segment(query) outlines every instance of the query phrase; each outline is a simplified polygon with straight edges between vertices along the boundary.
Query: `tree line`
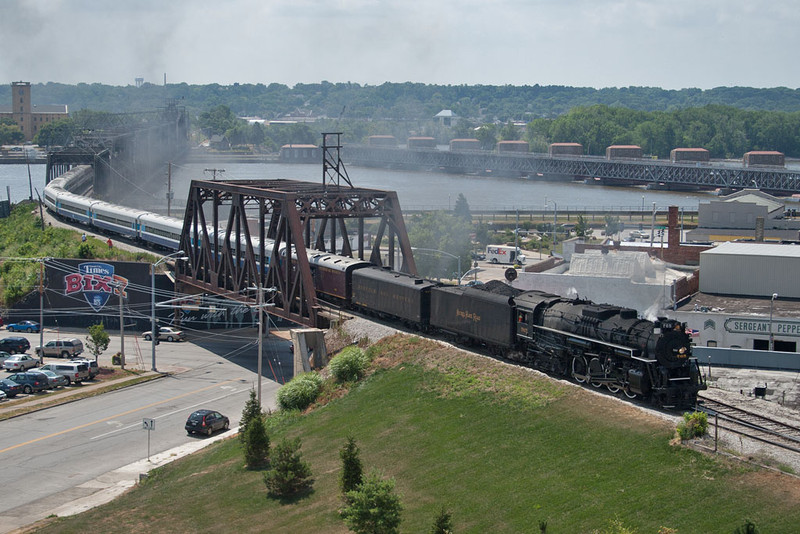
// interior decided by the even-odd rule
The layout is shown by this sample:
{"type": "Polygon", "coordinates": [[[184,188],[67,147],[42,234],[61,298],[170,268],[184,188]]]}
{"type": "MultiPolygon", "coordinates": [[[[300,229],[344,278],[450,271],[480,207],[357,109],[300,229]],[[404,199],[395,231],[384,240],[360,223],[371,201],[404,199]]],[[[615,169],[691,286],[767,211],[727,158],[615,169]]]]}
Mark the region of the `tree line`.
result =
{"type": "MultiPolygon", "coordinates": [[[[800,89],[778,88],[723,87],[704,90],[693,88],[669,90],[654,87],[620,87],[602,88],[531,85],[438,85],[406,82],[365,85],[349,82],[334,83],[323,81],[319,83],[289,85],[274,83],[267,84],[193,85],[184,83],[161,85],[146,83],[141,86],[113,86],[96,83],[71,85],[58,83],[32,84],[33,104],[65,104],[74,110],[87,109],[117,113],[125,113],[154,110],[171,101],[184,106],[193,117],[220,104],[228,105],[237,116],[258,116],[265,119],[278,119],[287,115],[303,115],[335,119],[404,120],[428,119],[443,109],[451,109],[459,116],[485,122],[530,121],[537,118],[555,118],[577,108],[601,105],[644,111],[667,111],[716,105],[732,106],[738,109],[793,112],[800,111],[800,89]]],[[[0,102],[10,102],[11,84],[2,84],[0,88],[0,102]]]]}

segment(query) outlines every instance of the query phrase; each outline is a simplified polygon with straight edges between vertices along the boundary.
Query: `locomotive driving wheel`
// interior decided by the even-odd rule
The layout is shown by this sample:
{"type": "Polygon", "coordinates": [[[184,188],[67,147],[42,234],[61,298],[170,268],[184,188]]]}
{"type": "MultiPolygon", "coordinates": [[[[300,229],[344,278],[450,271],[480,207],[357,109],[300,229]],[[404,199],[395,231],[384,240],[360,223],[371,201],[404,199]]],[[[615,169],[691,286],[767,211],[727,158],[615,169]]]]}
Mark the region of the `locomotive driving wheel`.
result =
{"type": "Polygon", "coordinates": [[[624,393],[627,398],[632,399],[636,398],[637,394],[631,391],[629,386],[626,386],[622,388],[624,393]]]}
{"type": "Polygon", "coordinates": [[[615,383],[607,383],[606,386],[609,391],[614,394],[618,393],[620,391],[620,387],[615,383]]]}
{"type": "MultiPolygon", "coordinates": [[[[602,364],[599,359],[595,357],[590,360],[589,365],[589,370],[590,376],[603,376],[605,375],[602,364]]],[[[599,388],[603,385],[602,382],[591,380],[591,385],[596,388],[599,388]]]]}
{"type": "Polygon", "coordinates": [[[588,378],[588,366],[585,358],[581,356],[574,356],[572,362],[572,377],[579,383],[585,383],[588,378]]]}

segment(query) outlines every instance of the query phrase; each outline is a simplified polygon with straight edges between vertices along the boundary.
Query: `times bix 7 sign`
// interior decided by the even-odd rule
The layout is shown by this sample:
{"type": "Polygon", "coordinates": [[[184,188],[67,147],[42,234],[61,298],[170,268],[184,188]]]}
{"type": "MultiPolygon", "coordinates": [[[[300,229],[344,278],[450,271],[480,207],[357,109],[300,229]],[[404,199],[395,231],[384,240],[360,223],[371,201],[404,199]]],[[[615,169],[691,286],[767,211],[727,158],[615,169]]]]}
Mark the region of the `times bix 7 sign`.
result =
{"type": "MultiPolygon", "coordinates": [[[[87,326],[101,321],[108,327],[118,324],[120,292],[122,296],[126,322],[142,322],[141,328],[149,328],[151,280],[149,263],[88,260],[49,259],[45,262],[46,276],[44,303],[45,323],[49,325],[72,326],[87,326]]],[[[157,275],[156,280],[157,302],[170,297],[174,287],[167,277],[157,275]]],[[[38,309],[38,290],[35,303],[38,309]]],[[[165,313],[159,309],[157,314],[165,313]]]]}

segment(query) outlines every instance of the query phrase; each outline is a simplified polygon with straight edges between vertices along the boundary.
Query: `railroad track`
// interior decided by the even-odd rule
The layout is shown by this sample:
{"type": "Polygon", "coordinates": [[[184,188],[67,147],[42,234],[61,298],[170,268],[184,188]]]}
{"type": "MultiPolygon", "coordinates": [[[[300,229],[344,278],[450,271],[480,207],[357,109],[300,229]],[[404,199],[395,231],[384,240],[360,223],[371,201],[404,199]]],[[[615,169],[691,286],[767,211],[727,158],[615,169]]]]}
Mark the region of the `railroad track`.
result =
{"type": "Polygon", "coordinates": [[[739,407],[698,395],[698,410],[703,411],[709,415],[710,425],[716,423],[718,428],[768,444],[795,452],[800,453],[800,427],[794,426],[739,407]]]}

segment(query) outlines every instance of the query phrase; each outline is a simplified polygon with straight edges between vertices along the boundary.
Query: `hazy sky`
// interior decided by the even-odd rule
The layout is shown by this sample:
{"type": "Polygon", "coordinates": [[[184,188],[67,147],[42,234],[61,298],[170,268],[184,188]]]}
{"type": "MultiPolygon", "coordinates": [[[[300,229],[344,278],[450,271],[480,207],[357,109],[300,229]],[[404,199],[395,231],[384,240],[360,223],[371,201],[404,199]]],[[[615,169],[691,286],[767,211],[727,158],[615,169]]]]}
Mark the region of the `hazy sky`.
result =
{"type": "Polygon", "coordinates": [[[706,89],[719,86],[800,87],[800,72],[793,59],[800,48],[800,6],[792,0],[527,0],[0,0],[0,81],[133,84],[136,76],[160,85],[166,73],[168,83],[274,83],[353,82],[372,85],[406,81],[441,84],[558,85],[599,87],[654,86],[672,89],[695,87],[706,89]]]}

